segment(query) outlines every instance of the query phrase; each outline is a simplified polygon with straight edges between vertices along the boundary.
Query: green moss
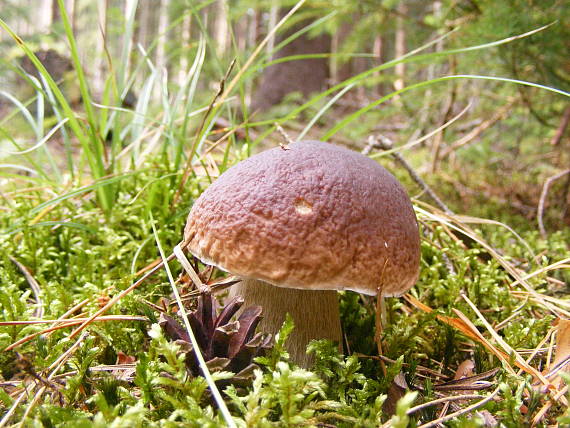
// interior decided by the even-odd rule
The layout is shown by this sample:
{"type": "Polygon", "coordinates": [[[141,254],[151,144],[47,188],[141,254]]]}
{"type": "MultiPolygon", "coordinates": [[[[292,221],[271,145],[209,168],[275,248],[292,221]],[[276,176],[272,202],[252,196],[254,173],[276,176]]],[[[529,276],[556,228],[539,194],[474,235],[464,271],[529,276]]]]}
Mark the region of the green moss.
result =
{"type": "MultiPolygon", "coordinates": [[[[430,314],[410,307],[402,299],[386,299],[388,321],[382,336],[388,357],[398,362],[388,365],[388,377],[383,375],[378,361],[373,358],[342,357],[334,345],[323,341],[310,344],[309,352],[315,353],[315,366],[309,371],[299,369],[289,362],[282,344],[287,328],[274,352],[258,362],[262,365],[249,386],[226,389],[226,397],[236,418],[260,426],[330,423],[340,427],[373,427],[393,417],[383,411],[383,403],[389,399],[391,380],[401,371],[410,383],[432,385],[416,376],[418,364],[451,375],[462,361],[474,358],[478,372],[501,366],[495,357],[454,328],[435,318],[437,314],[455,317],[454,309],[460,310],[484,333],[484,329],[461,295],[469,297],[493,326],[512,316],[512,320],[497,331],[512,347],[529,349],[537,346],[550,329],[553,318],[539,304],[515,296],[510,286],[513,281],[501,265],[478,246],[455,239],[443,227],[432,225],[423,236],[420,279],[411,294],[435,311],[430,314]]],[[[168,208],[174,192],[160,184],[164,171],[148,170],[124,182],[113,210],[106,218],[88,196],[58,203],[36,224],[30,227],[30,209],[46,199],[38,194],[34,203],[27,199],[15,197],[13,210],[0,212],[0,223],[8,233],[0,239],[2,292],[0,296],[0,311],[4,321],[30,319],[36,309],[34,296],[25,278],[8,256],[13,257],[28,268],[40,285],[46,319],[55,319],[86,297],[91,301],[82,309],[91,314],[100,307],[100,301],[129,286],[136,271],[157,258],[147,209],[151,209],[158,225],[161,242],[168,249],[180,241],[187,209],[198,193],[198,182],[192,181],[175,211],[168,208]],[[81,227],[46,222],[70,219],[81,227]]],[[[47,394],[32,412],[32,420],[44,426],[67,426],[73,423],[92,427],[117,422],[145,426],[171,422],[219,426],[221,418],[212,403],[203,378],[190,378],[176,344],[170,343],[147,321],[117,321],[92,324],[87,339],[62,371],[76,370],[76,374],[65,378],[61,407],[47,394]],[[114,363],[119,353],[137,357],[136,372],[132,381],[118,382],[115,378],[90,370],[94,366],[114,363]]],[[[568,231],[555,232],[545,241],[535,231],[521,232],[531,251],[506,228],[484,226],[478,232],[510,259],[530,272],[567,257],[568,231]]],[[[374,357],[375,299],[345,291],[340,300],[343,327],[351,352],[374,357]]],[[[149,315],[156,321],[156,315],[142,300],[154,302],[170,293],[164,273],[159,273],[115,305],[108,314],[149,315]]],[[[18,348],[19,353],[31,359],[38,374],[70,347],[68,328],[38,337],[18,348]]],[[[486,406],[509,425],[527,421],[516,409],[521,400],[522,377],[503,377],[502,400],[486,406]]],[[[0,343],[4,346],[42,329],[42,325],[0,327],[0,343]]],[[[1,353],[0,358],[3,379],[11,379],[19,371],[12,353],[1,353]]],[[[551,291],[544,274],[529,279],[530,284],[546,293],[551,291]]],[[[405,424],[403,409],[410,406],[403,401],[394,423],[405,424]]],[[[548,274],[565,282],[566,273],[555,271],[548,274]]],[[[454,421],[454,426],[470,426],[472,419],[454,421]]],[[[432,418],[434,413],[429,409],[413,417],[432,418]]],[[[433,395],[417,396],[414,403],[432,400],[433,395]]],[[[7,408],[11,402],[5,395],[0,405],[7,408]]]]}

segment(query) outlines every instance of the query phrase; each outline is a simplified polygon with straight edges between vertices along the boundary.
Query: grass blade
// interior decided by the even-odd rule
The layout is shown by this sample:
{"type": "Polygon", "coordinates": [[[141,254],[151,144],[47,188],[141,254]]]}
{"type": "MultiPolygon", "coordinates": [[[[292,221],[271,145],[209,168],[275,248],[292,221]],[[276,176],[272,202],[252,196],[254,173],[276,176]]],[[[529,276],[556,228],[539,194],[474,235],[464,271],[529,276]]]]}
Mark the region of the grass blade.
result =
{"type": "Polygon", "coordinates": [[[181,299],[166,257],[159,240],[154,219],[151,212],[149,211],[150,218],[154,236],[159,251],[170,283],[178,305],[180,314],[184,322],[185,327],[190,339],[201,370],[204,376],[212,394],[226,422],[228,427],[235,428],[236,425],[210,373],[199,347],[188,318],[187,312],[181,299]]]}
{"type": "Polygon", "coordinates": [[[473,75],[450,75],[428,80],[410,85],[399,90],[393,92],[377,100],[358,110],[345,118],[324,134],[323,140],[326,140],[350,123],[372,109],[392,98],[403,93],[437,83],[442,82],[459,79],[478,79],[513,83],[550,91],[565,96],[570,97],[570,93],[566,92],[562,90],[539,84],[520,80],[500,77],[473,75]]]}
{"type": "MultiPolygon", "coordinates": [[[[104,171],[100,166],[101,159],[98,160],[93,153],[91,143],[85,131],[65,97],[50,74],[28,45],[17,35],[5,21],[0,18],[0,25],[16,42],[46,81],[68,120],[68,123],[75,136],[79,141],[89,164],[92,173],[95,179],[100,178],[104,176],[104,171]]],[[[100,197],[100,201],[104,207],[108,206],[104,190],[99,189],[98,193],[100,197]]]]}

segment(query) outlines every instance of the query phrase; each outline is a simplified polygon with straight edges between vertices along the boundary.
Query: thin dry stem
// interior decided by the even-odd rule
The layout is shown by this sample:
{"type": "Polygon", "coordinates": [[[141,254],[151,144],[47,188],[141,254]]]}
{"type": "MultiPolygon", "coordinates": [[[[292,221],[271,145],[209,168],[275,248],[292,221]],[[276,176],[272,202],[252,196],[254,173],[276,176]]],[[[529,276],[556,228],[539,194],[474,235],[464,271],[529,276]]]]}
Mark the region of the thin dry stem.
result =
{"type": "MultiPolygon", "coordinates": [[[[46,370],[51,371],[47,378],[48,381],[52,380],[56,373],[77,349],[83,340],[87,337],[87,333],[83,333],[73,345],[50,365],[46,370]]],[[[34,384],[31,388],[25,387],[24,391],[17,398],[9,410],[0,421],[0,428],[4,427],[8,422],[15,411],[25,396],[28,396],[38,384],[34,384]]],[[[35,405],[39,400],[45,391],[47,386],[43,385],[36,393],[26,409],[21,422],[25,420],[35,405]]]]}
{"type": "Polygon", "coordinates": [[[214,108],[218,99],[223,96],[224,92],[225,84],[236,62],[235,58],[230,64],[223,79],[220,82],[220,86],[218,91],[212,100],[196,132],[196,137],[193,143],[190,155],[188,156],[181,181],[172,201],[172,206],[176,205],[181,195],[182,190],[186,183],[192,169],[192,161],[199,141],[198,140],[202,134],[207,119],[214,108]]]}
{"type": "Polygon", "coordinates": [[[547,233],[544,224],[543,219],[545,203],[548,193],[550,186],[552,183],[565,175],[570,173],[570,169],[567,169],[553,176],[548,178],[545,182],[543,186],[541,194],[537,211],[537,219],[540,232],[542,237],[545,238],[547,237],[547,233]]]}
{"type": "MultiPolygon", "coordinates": [[[[441,315],[437,315],[436,318],[445,323],[457,329],[473,340],[480,343],[502,361],[504,365],[510,373],[515,374],[515,372],[509,362],[509,355],[498,349],[489,342],[469,319],[460,311],[456,309],[453,309],[458,318],[449,317],[441,315]]],[[[403,297],[414,306],[428,313],[433,311],[433,309],[422,303],[408,293],[403,297]]],[[[527,364],[524,360],[520,361],[515,359],[515,365],[530,374],[540,379],[542,376],[532,367],[527,364]]]]}
{"type": "Polygon", "coordinates": [[[503,119],[516,102],[516,99],[512,99],[500,109],[490,118],[480,124],[466,135],[455,142],[440,153],[439,160],[444,159],[452,153],[462,147],[468,144],[497,122],[503,119]]]}
{"type": "Polygon", "coordinates": [[[409,409],[405,414],[410,415],[426,408],[429,407],[453,401],[468,400],[475,399],[479,399],[483,397],[479,394],[465,394],[461,395],[454,395],[441,398],[430,401],[413,407],[409,409]]]}
{"type": "Polygon", "coordinates": [[[494,399],[500,390],[498,386],[492,393],[483,399],[474,404],[455,412],[451,413],[422,425],[417,428],[429,428],[437,426],[445,422],[456,418],[459,416],[470,413],[472,411],[483,406],[488,402],[494,399]]]}
{"type": "MultiPolygon", "coordinates": [[[[87,336],[87,334],[85,331],[76,342],[66,351],[48,367],[47,371],[51,370],[51,373],[47,377],[48,381],[52,380],[55,375],[65,363],[73,354],[79,347],[82,342],[83,342],[87,336]]],[[[23,422],[27,417],[33,408],[39,400],[47,388],[44,384],[40,389],[35,395],[31,402],[28,406],[22,418],[23,422]]]]}
{"type": "Polygon", "coordinates": [[[39,284],[33,276],[27,267],[25,266],[12,256],[9,256],[9,259],[15,264],[25,277],[27,282],[32,290],[34,297],[36,301],[36,308],[34,312],[33,316],[40,319],[44,317],[44,305],[43,301],[41,297],[41,289],[39,284]]]}
{"type": "Polygon", "coordinates": [[[565,109],[559,126],[556,131],[551,140],[551,146],[558,146],[562,140],[562,139],[570,121],[570,104],[565,109]]]}
{"type": "Polygon", "coordinates": [[[465,300],[495,340],[503,349],[508,355],[513,356],[518,366],[522,368],[524,367],[526,372],[533,375],[545,385],[548,387],[552,384],[540,372],[530,365],[507,343],[504,340],[493,328],[481,313],[475,305],[465,294],[461,293],[461,297],[465,300]]]}
{"type": "MultiPolygon", "coordinates": [[[[449,376],[435,370],[419,365],[416,366],[416,373],[420,373],[422,372],[427,374],[423,376],[431,375],[436,378],[449,379],[449,376]]],[[[383,355],[368,355],[357,353],[352,354],[357,356],[361,359],[369,359],[382,360],[385,362],[392,364],[396,363],[397,361],[389,358],[383,355]]],[[[401,364],[404,367],[408,367],[411,365],[405,362],[401,364]]]]}
{"type": "Polygon", "coordinates": [[[30,385],[25,385],[24,389],[12,404],[12,405],[4,415],[0,422],[0,428],[3,428],[7,424],[14,413],[25,396],[27,396],[35,386],[34,384],[30,385]]]}
{"type": "Polygon", "coordinates": [[[552,401],[545,403],[543,407],[539,410],[533,419],[531,427],[535,427],[542,419],[553,405],[553,401],[559,401],[567,393],[569,389],[569,385],[566,385],[561,389],[552,397],[552,401]]]}
{"type": "MultiPolygon", "coordinates": [[[[45,322],[54,322],[57,323],[50,327],[26,336],[13,343],[4,349],[4,351],[10,351],[32,340],[36,337],[42,335],[65,328],[78,325],[88,320],[88,318],[80,318],[76,319],[39,321],[25,321],[17,322],[19,321],[3,322],[0,325],[14,325],[33,324],[45,322]]],[[[117,321],[127,321],[131,320],[144,321],[148,321],[148,318],[144,317],[130,316],[101,316],[92,321],[94,322],[117,321]]]]}
{"type": "Polygon", "coordinates": [[[173,251],[176,257],[198,290],[203,294],[209,294],[211,291],[209,287],[203,283],[199,276],[191,265],[189,261],[183,252],[180,244],[175,246],[173,251]]]}
{"type": "MultiPolygon", "coordinates": [[[[71,319],[65,319],[47,320],[43,319],[39,320],[28,320],[6,321],[1,321],[0,326],[21,325],[29,325],[51,323],[60,323],[65,325],[59,327],[63,327],[80,323],[88,319],[89,318],[73,318],[71,319]]],[[[110,315],[108,316],[102,316],[97,318],[97,321],[129,321],[133,320],[144,321],[148,321],[147,317],[138,316],[118,315],[110,315]]]]}
{"type": "Polygon", "coordinates": [[[532,286],[527,282],[521,273],[521,271],[517,269],[484,240],[473,230],[465,224],[460,222],[455,216],[443,213],[439,213],[435,214],[416,206],[416,211],[420,213],[426,218],[439,223],[444,224],[470,238],[482,247],[502,266],[509,275],[513,278],[535,299],[542,305],[550,310],[552,310],[554,314],[558,315],[555,309],[545,301],[540,293],[536,292],[532,286]]]}
{"type": "MultiPolygon", "coordinates": [[[[427,184],[415,171],[411,166],[398,151],[391,152],[391,156],[407,171],[410,176],[420,187],[424,192],[428,194],[438,207],[448,214],[453,214],[452,210],[443,202],[427,184]]],[[[378,137],[370,136],[369,139],[369,146],[376,147],[385,150],[392,150],[394,145],[392,141],[385,136],[379,135],[378,137]]]]}
{"type": "MultiPolygon", "coordinates": [[[[143,283],[147,279],[151,276],[163,266],[164,260],[149,271],[149,272],[126,289],[119,293],[111,299],[109,301],[104,307],[99,310],[85,321],[75,330],[71,333],[69,337],[70,339],[74,337],[78,334],[84,329],[92,322],[108,310],[122,298],[128,294],[143,283]]],[[[176,257],[172,253],[165,261],[167,262],[172,260],[176,257]]]]}
{"type": "Polygon", "coordinates": [[[12,344],[5,349],[5,351],[11,350],[20,345],[28,341],[41,334],[45,334],[63,327],[58,327],[59,323],[67,321],[67,317],[74,313],[89,302],[89,299],[84,299],[84,300],[75,305],[62,315],[58,320],[54,320],[52,326],[40,332],[34,333],[27,336],[12,344]]]}
{"type": "MultiPolygon", "coordinates": [[[[383,330],[383,325],[385,318],[383,315],[385,312],[385,301],[383,295],[381,287],[377,295],[376,302],[375,325],[375,340],[377,347],[377,351],[379,356],[383,355],[384,351],[382,342],[383,330]]],[[[385,377],[387,374],[387,369],[385,364],[383,360],[379,359],[380,366],[383,374],[385,377]]]]}
{"type": "MultiPolygon", "coordinates": [[[[432,137],[438,133],[442,130],[450,126],[461,117],[471,108],[472,102],[470,101],[466,107],[449,121],[443,125],[431,131],[420,138],[415,140],[410,141],[403,145],[397,148],[401,151],[406,150],[411,148],[422,143],[432,137]]],[[[384,153],[376,155],[376,154],[369,156],[373,158],[385,155],[384,153]]],[[[387,152],[390,153],[396,149],[394,149],[387,152]]]]}
{"type": "Polygon", "coordinates": [[[283,145],[280,144],[282,148],[287,149],[288,145],[293,143],[294,142],[291,138],[281,126],[279,123],[275,122],[274,125],[275,126],[277,131],[286,143],[287,144],[283,145]]]}
{"type": "Polygon", "coordinates": [[[201,285],[201,280],[191,267],[189,262],[183,254],[182,249],[187,247],[188,243],[184,241],[176,246],[173,254],[167,258],[158,239],[157,230],[151,213],[152,228],[158,249],[163,260],[163,264],[165,269],[177,303],[178,303],[179,312],[182,318],[200,368],[212,395],[226,423],[229,428],[236,428],[236,425],[222,396],[215,382],[205,361],[194,333],[189,321],[187,312],[182,302],[171,271],[168,263],[170,259],[176,257],[177,252],[179,259],[182,253],[181,259],[189,266],[191,270],[197,278],[197,280],[201,285]]]}

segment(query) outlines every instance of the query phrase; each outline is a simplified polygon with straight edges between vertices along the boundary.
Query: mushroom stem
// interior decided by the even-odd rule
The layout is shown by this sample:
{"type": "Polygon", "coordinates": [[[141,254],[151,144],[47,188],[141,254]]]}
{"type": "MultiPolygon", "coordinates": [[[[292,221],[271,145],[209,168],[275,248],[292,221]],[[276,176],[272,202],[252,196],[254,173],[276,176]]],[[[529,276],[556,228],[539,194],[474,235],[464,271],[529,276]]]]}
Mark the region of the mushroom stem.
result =
{"type": "Polygon", "coordinates": [[[244,298],[244,307],[251,305],[260,305],[263,309],[263,318],[258,327],[261,331],[275,335],[283,325],[287,312],[293,319],[295,327],[287,341],[286,346],[292,361],[302,367],[307,368],[313,363],[312,355],[307,354],[306,347],[312,339],[329,339],[340,344],[342,337],[337,292],[333,290],[306,290],[277,287],[262,281],[251,279],[246,279],[231,287],[229,297],[238,295],[244,298]]]}

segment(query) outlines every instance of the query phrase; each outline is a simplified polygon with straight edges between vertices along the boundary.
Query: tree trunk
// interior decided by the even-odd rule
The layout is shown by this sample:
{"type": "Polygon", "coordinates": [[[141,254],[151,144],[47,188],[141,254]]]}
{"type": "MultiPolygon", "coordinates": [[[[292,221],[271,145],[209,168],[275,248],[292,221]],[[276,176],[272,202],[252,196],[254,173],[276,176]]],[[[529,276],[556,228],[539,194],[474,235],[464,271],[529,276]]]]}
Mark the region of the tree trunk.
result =
{"type": "Polygon", "coordinates": [[[227,49],[228,45],[228,12],[227,8],[228,6],[226,0],[217,0],[216,7],[215,23],[214,36],[215,44],[217,52],[220,56],[224,55],[227,49]]]}
{"type": "MultiPolygon", "coordinates": [[[[250,107],[251,111],[259,110],[263,111],[281,102],[286,95],[295,92],[301,92],[305,97],[311,93],[320,91],[325,88],[329,77],[329,67],[327,58],[318,58],[314,59],[304,59],[279,63],[266,68],[263,72],[260,83],[253,96],[250,107]]],[[[330,53],[331,39],[329,35],[321,35],[311,39],[306,33],[285,46],[276,53],[274,58],[282,58],[294,55],[330,53]]],[[[310,23],[306,22],[291,30],[277,39],[278,43],[310,23]]]]}
{"type": "Polygon", "coordinates": [[[102,93],[104,88],[105,65],[106,61],[105,48],[105,42],[107,35],[107,20],[108,0],[103,0],[97,4],[98,22],[98,26],[96,32],[96,50],[94,60],[95,61],[94,66],[95,73],[94,78],[94,87],[97,93],[102,93]]]}
{"type": "MultiPolygon", "coordinates": [[[[64,4],[68,15],[70,20],[71,26],[74,33],[76,33],[76,19],[77,15],[76,10],[76,5],[75,0],[65,0],[64,4]]],[[[58,0],[54,0],[55,3],[58,0]]]]}
{"type": "Polygon", "coordinates": [[[157,69],[162,71],[167,66],[166,59],[166,44],[168,40],[167,28],[169,21],[169,0],[160,0],[159,6],[158,17],[157,46],[156,53],[156,65],[157,69]]]}
{"type": "MultiPolygon", "coordinates": [[[[382,35],[378,34],[374,40],[373,50],[373,54],[377,62],[376,65],[381,65],[384,61],[384,39],[382,35]]],[[[376,87],[378,92],[379,96],[382,96],[384,91],[383,85],[379,83],[376,87]]],[[[379,78],[382,72],[376,72],[375,77],[379,78]]]]}
{"type": "MultiPolygon", "coordinates": [[[[57,0],[52,0],[51,9],[51,24],[60,20],[61,16],[59,6],[57,0]]],[[[67,9],[67,4],[66,6],[66,11],[67,9]]]]}
{"type": "Polygon", "coordinates": [[[191,42],[191,24],[192,18],[191,14],[186,12],[182,22],[181,38],[181,42],[183,47],[180,54],[180,59],[178,77],[179,85],[183,85],[185,82],[187,73],[190,66],[188,48],[191,42]]]}
{"type": "MultiPolygon", "coordinates": [[[[399,58],[406,54],[406,40],[405,19],[404,17],[407,12],[407,7],[402,1],[397,7],[397,11],[398,15],[396,19],[395,48],[395,57],[399,58]]],[[[395,73],[396,79],[394,83],[395,90],[401,90],[405,85],[405,63],[398,63],[395,67],[395,73]]]]}
{"type": "MultiPolygon", "coordinates": [[[[279,13],[279,6],[277,0],[272,0],[272,2],[269,14],[268,31],[270,33],[277,24],[279,13]]],[[[273,52],[275,45],[275,34],[269,40],[266,46],[266,50],[269,61],[273,58],[273,52]]]]}
{"type": "Polygon", "coordinates": [[[53,7],[52,0],[41,0],[35,7],[37,12],[37,16],[36,20],[34,24],[36,32],[41,33],[49,33],[51,28],[52,21],[53,7]]]}
{"type": "MultiPolygon", "coordinates": [[[[123,35],[122,47],[123,53],[119,65],[120,69],[118,72],[118,88],[122,91],[130,72],[131,60],[131,52],[135,45],[135,34],[136,32],[133,28],[132,32],[128,31],[123,35]]],[[[136,15],[137,4],[138,5],[136,0],[126,0],[124,4],[124,15],[127,22],[134,13],[136,15]]]]}

